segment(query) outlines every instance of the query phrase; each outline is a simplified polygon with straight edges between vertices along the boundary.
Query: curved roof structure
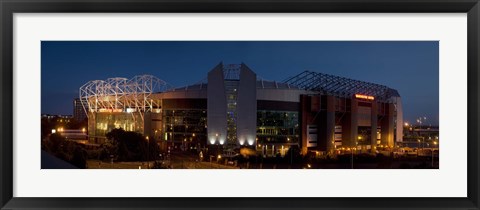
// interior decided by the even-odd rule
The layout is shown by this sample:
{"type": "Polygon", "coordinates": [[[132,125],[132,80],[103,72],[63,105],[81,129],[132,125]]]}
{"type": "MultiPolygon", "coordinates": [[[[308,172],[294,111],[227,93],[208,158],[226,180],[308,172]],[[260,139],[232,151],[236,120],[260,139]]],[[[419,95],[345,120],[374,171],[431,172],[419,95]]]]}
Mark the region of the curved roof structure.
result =
{"type": "Polygon", "coordinates": [[[356,94],[361,94],[366,95],[373,96],[379,100],[387,100],[393,97],[400,97],[399,92],[386,86],[347,78],[343,77],[337,76],[321,73],[309,71],[305,71],[297,75],[289,78],[282,82],[307,90],[313,91],[317,91],[323,94],[327,94],[342,97],[351,97],[356,94]]]}
{"type": "Polygon", "coordinates": [[[173,87],[164,81],[152,75],[138,75],[130,79],[117,77],[104,80],[96,80],[90,81],[79,88],[79,97],[86,113],[96,111],[110,111],[112,112],[118,110],[141,111],[145,111],[145,109],[151,110],[159,106],[151,97],[152,94],[156,92],[164,92],[173,88],[173,87]]]}

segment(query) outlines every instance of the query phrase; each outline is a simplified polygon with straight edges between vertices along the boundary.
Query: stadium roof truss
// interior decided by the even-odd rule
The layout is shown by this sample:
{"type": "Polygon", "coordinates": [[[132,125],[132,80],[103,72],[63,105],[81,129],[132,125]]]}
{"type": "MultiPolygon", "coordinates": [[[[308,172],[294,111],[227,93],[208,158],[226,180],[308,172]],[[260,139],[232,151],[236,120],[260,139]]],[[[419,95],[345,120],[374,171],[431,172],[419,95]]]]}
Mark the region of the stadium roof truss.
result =
{"type": "Polygon", "coordinates": [[[84,110],[88,114],[90,112],[100,112],[104,111],[111,112],[129,112],[127,113],[139,112],[143,121],[143,113],[147,112],[151,112],[160,107],[159,101],[152,98],[152,93],[163,92],[172,89],[173,87],[164,81],[154,76],[148,75],[139,75],[130,79],[117,77],[104,80],[96,80],[90,81],[79,88],[79,97],[84,110]]]}
{"type": "Polygon", "coordinates": [[[309,71],[305,71],[297,75],[289,78],[283,81],[285,83],[296,86],[303,89],[313,91],[317,91],[323,94],[335,95],[335,96],[348,98],[353,96],[356,94],[361,94],[370,96],[374,96],[377,100],[386,101],[395,96],[400,97],[397,91],[386,86],[367,82],[360,81],[342,77],[321,73],[309,71]]]}

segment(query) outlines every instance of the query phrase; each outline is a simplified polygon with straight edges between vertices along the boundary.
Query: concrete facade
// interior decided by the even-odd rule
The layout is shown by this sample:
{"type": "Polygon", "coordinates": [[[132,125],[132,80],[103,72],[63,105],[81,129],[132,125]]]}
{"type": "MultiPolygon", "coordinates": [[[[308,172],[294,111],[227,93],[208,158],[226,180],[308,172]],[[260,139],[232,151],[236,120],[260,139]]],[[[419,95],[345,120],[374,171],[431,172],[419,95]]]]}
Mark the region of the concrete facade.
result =
{"type": "Polygon", "coordinates": [[[221,63],[208,73],[207,102],[207,113],[208,111],[207,120],[207,139],[209,144],[224,144],[226,140],[227,136],[227,104],[225,92],[224,75],[221,63]]]}
{"type": "Polygon", "coordinates": [[[237,119],[236,123],[237,138],[238,145],[242,145],[256,146],[256,122],[257,118],[256,87],[256,74],[247,67],[247,66],[242,63],[240,73],[240,79],[238,88],[237,103],[236,110],[237,108],[237,119]]]}

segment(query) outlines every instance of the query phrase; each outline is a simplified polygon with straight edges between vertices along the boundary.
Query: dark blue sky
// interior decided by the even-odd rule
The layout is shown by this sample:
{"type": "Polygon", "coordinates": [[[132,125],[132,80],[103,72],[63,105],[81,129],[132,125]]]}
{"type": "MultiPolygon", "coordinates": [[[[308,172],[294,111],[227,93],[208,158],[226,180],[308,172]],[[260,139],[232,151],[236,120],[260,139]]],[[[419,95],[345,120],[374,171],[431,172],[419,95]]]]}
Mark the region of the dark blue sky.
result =
{"type": "Polygon", "coordinates": [[[438,42],[383,42],[307,41],[270,42],[260,41],[256,42],[246,41],[220,41],[216,42],[206,41],[150,42],[119,42],[51,41],[43,41],[41,51],[41,112],[51,114],[72,114],[73,109],[72,100],[78,96],[79,87],[90,80],[102,80],[112,77],[123,77],[130,78],[136,75],[149,74],[156,76],[175,86],[181,86],[197,82],[205,78],[210,70],[220,62],[227,64],[235,64],[243,62],[264,79],[280,81],[306,70],[321,72],[385,85],[398,90],[403,99],[404,115],[407,122],[414,122],[416,118],[426,116],[428,124],[437,125],[439,113],[439,54],[438,42]]]}

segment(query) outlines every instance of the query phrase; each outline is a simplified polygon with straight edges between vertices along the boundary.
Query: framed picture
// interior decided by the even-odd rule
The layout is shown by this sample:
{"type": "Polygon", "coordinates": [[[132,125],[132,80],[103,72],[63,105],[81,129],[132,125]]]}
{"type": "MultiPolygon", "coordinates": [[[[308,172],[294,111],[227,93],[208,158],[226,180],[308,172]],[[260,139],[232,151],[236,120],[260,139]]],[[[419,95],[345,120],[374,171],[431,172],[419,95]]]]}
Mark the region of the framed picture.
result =
{"type": "Polygon", "coordinates": [[[156,209],[274,209],[348,209],[365,208],[430,209],[478,209],[478,63],[479,1],[367,1],[228,1],[92,1],[88,2],[42,1],[2,1],[1,118],[1,209],[101,208],[156,209]]]}

